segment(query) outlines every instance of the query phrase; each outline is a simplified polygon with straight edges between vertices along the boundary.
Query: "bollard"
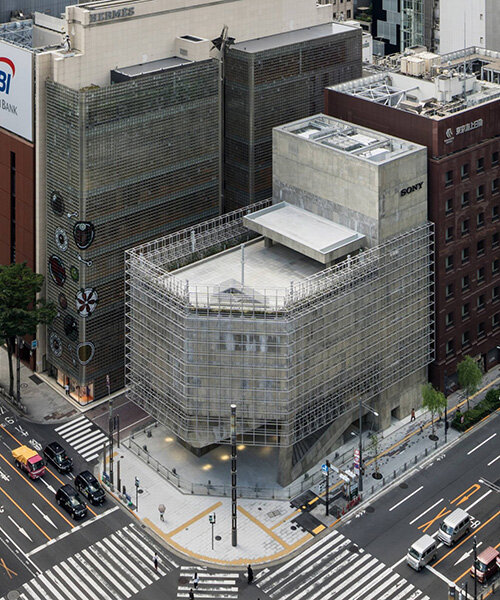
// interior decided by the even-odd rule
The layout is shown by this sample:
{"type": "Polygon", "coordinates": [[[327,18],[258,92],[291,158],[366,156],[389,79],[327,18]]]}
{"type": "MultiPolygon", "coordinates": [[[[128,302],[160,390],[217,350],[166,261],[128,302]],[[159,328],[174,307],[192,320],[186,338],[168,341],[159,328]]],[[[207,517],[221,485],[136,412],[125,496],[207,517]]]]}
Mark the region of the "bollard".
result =
{"type": "Polygon", "coordinates": [[[429,455],[428,454],[428,450],[429,449],[425,448],[425,456],[429,455]]]}
{"type": "Polygon", "coordinates": [[[414,458],[414,463],[417,464],[417,461],[418,457],[416,454],[414,458]]]}
{"type": "Polygon", "coordinates": [[[407,467],[406,461],[404,464],[404,471],[406,471],[407,467]]]}
{"type": "Polygon", "coordinates": [[[397,478],[396,477],[396,470],[394,470],[393,475],[393,479],[397,478]]]}

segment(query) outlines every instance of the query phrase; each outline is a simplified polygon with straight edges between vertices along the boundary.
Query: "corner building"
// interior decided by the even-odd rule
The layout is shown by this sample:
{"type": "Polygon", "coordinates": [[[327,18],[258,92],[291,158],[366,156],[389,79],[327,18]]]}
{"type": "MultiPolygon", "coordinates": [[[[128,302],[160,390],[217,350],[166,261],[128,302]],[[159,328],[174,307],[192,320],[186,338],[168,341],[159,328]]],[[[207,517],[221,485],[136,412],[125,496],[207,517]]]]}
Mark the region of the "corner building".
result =
{"type": "Polygon", "coordinates": [[[229,438],[230,404],[237,404],[237,432],[242,443],[280,447],[280,483],[291,482],[341,442],[358,416],[358,400],[372,403],[379,415],[378,427],[388,427],[392,417],[406,416],[417,403],[433,356],[432,289],[432,225],[427,221],[426,192],[427,181],[425,148],[319,114],[273,130],[273,198],[127,251],[126,300],[126,362],[129,396],[197,452],[229,438]],[[399,189],[408,182],[416,187],[414,194],[402,196],[399,189]]]}
{"type": "Polygon", "coordinates": [[[500,85],[491,82],[498,76],[500,54],[476,48],[444,56],[436,74],[428,72],[419,78],[388,71],[329,88],[325,92],[326,113],[392,135],[397,135],[427,147],[429,184],[428,191],[429,218],[435,225],[435,297],[436,357],[430,368],[430,381],[447,393],[457,384],[456,367],[466,354],[474,357],[484,372],[499,362],[500,320],[500,85]],[[467,74],[462,73],[464,61],[467,66],[467,74]]]}

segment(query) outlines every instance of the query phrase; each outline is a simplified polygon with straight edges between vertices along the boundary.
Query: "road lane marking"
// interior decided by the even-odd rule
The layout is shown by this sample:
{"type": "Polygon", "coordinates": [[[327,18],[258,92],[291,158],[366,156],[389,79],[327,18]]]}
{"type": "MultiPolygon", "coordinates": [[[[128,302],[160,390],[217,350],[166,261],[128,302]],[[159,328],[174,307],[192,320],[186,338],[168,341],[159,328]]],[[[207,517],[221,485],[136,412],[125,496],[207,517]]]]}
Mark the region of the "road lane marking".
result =
{"type": "MultiPolygon", "coordinates": [[[[17,552],[23,556],[26,560],[32,566],[35,571],[35,573],[32,572],[29,566],[24,565],[33,575],[42,573],[39,567],[31,560],[11,537],[0,527],[0,531],[3,535],[3,537],[8,539],[12,545],[16,548],[17,552]]],[[[8,546],[3,539],[1,540],[8,549],[8,546]]],[[[20,562],[22,561],[17,557],[20,562]]]]}
{"type": "Polygon", "coordinates": [[[57,529],[57,527],[51,519],[34,503],[32,503],[32,506],[41,514],[43,518],[49,522],[53,527],[57,529]]]}
{"type": "Polygon", "coordinates": [[[3,558],[0,558],[0,565],[5,569],[6,573],[9,577],[9,579],[12,579],[12,574],[15,576],[19,575],[18,574],[7,566],[3,558]]]}
{"type": "Polygon", "coordinates": [[[451,510],[447,509],[447,507],[444,507],[436,516],[429,521],[419,526],[418,529],[422,529],[423,533],[427,532],[427,529],[432,525],[439,519],[452,512],[451,510]]]}
{"type": "Polygon", "coordinates": [[[8,466],[26,483],[54,510],[73,528],[74,524],[69,521],[58,509],[58,508],[51,504],[51,502],[42,494],[37,490],[35,486],[16,469],[0,452],[0,458],[5,461],[8,466]]]}
{"type": "Polygon", "coordinates": [[[19,509],[26,517],[48,540],[52,539],[31,517],[17,504],[15,500],[13,500],[7,492],[0,486],[0,491],[19,509]]]}
{"type": "Polygon", "coordinates": [[[491,466],[491,464],[495,463],[499,458],[500,460],[500,455],[497,456],[497,457],[488,463],[487,462],[487,466],[491,466]]]}
{"type": "Polygon", "coordinates": [[[457,502],[457,506],[466,501],[473,495],[481,488],[480,484],[473,484],[473,485],[469,487],[466,491],[462,493],[449,503],[453,504],[457,502]],[[467,493],[471,490],[475,490],[470,493],[471,494],[467,493]],[[458,503],[457,500],[461,500],[458,503]]]}
{"type": "Polygon", "coordinates": [[[406,497],[389,509],[389,513],[390,512],[409,499],[414,495],[423,489],[423,486],[420,486],[420,487],[406,497]]]}
{"type": "Polygon", "coordinates": [[[119,509],[119,507],[115,506],[102,513],[96,517],[88,520],[78,526],[75,527],[71,530],[65,532],[55,538],[50,539],[50,541],[32,550],[26,554],[27,557],[34,555],[48,546],[53,544],[57,542],[71,534],[91,524],[113,512],[119,509]]]}
{"type": "Polygon", "coordinates": [[[426,569],[427,569],[432,573],[441,579],[445,582],[450,586],[454,583],[433,567],[429,566],[431,565],[426,565],[426,569]]]}
{"type": "Polygon", "coordinates": [[[414,519],[408,523],[411,525],[418,520],[428,512],[431,510],[443,501],[443,498],[437,501],[437,502],[427,509],[414,519]]]}
{"type": "Polygon", "coordinates": [[[24,528],[22,528],[9,514],[7,517],[14,525],[19,531],[21,533],[31,541],[29,542],[33,542],[33,540],[29,535],[24,528]]]}
{"type": "Polygon", "coordinates": [[[406,555],[399,560],[391,566],[391,570],[392,568],[393,570],[402,563],[406,560],[406,555]]]}
{"type": "Polygon", "coordinates": [[[451,550],[437,561],[434,566],[435,567],[456,550],[463,544],[474,536],[480,530],[493,520],[500,515],[500,511],[496,513],[481,525],[474,530],[471,534],[466,537],[451,550]]]}
{"type": "Polygon", "coordinates": [[[66,432],[74,428],[72,427],[88,418],[87,417],[83,415],[75,419],[70,421],[54,429],[57,433],[66,432]]]}
{"type": "MultiPolygon", "coordinates": [[[[454,566],[458,565],[458,564],[464,560],[465,560],[471,555],[474,550],[472,549],[470,550],[465,552],[462,556],[462,557],[457,560],[454,564],[454,566]]],[[[478,544],[477,542],[476,548],[478,548],[481,546],[483,542],[481,540],[478,544]]]]}
{"type": "Polygon", "coordinates": [[[469,455],[476,451],[478,449],[492,439],[498,434],[496,433],[494,433],[488,438],[479,444],[474,448],[467,453],[467,455],[469,455]]]}
{"type": "Polygon", "coordinates": [[[473,507],[492,492],[492,490],[489,490],[479,498],[465,509],[466,512],[469,512],[472,507],[473,507]]]}

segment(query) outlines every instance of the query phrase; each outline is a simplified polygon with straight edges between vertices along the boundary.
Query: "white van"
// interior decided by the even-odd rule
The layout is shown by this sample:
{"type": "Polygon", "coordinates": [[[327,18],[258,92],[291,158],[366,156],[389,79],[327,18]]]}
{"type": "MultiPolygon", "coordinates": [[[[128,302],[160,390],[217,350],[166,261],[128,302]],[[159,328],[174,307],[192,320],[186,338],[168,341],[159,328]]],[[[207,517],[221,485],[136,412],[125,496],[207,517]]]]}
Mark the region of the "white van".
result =
{"type": "Polygon", "coordinates": [[[471,519],[469,514],[465,511],[463,509],[457,508],[443,520],[437,535],[440,540],[445,544],[449,546],[453,545],[457,540],[470,531],[470,523],[471,519]]]}
{"type": "Polygon", "coordinates": [[[414,542],[408,550],[406,558],[408,564],[417,571],[419,571],[426,565],[437,557],[437,548],[436,541],[429,535],[426,534],[414,542]]]}

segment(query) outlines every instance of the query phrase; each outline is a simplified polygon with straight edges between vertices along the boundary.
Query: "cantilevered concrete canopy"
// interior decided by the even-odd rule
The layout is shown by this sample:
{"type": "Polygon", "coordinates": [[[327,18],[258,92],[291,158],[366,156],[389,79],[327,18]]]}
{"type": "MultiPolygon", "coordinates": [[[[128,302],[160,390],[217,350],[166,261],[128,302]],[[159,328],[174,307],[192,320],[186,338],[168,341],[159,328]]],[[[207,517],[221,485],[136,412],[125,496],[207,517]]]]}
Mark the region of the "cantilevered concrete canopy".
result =
{"type": "Polygon", "coordinates": [[[366,238],[357,232],[303,209],[285,202],[281,202],[246,216],[243,219],[245,226],[269,239],[292,249],[321,263],[327,265],[338,259],[356,251],[366,245],[366,238]]]}

